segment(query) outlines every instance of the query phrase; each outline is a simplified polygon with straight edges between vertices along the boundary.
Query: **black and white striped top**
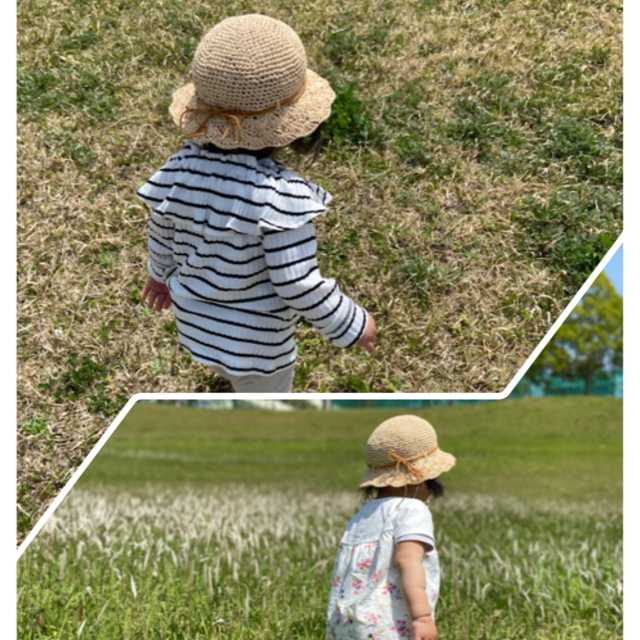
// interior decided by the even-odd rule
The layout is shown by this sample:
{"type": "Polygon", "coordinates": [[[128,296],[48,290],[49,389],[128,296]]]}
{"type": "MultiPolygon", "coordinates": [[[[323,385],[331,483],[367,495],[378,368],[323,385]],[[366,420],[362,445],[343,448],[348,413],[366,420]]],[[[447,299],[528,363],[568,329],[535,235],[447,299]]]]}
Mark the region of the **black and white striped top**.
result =
{"type": "Polygon", "coordinates": [[[149,230],[149,271],[153,278],[169,286],[181,345],[198,361],[220,366],[234,375],[252,374],[269,375],[292,365],[297,357],[293,334],[296,321],[302,316],[333,344],[339,347],[350,347],[365,333],[367,312],[341,292],[335,281],[321,277],[316,260],[316,238],[312,219],[325,212],[331,197],[325,190],[293,173],[271,158],[258,159],[248,154],[220,154],[206,151],[189,140],[138,192],[138,196],[152,208],[149,230]]]}

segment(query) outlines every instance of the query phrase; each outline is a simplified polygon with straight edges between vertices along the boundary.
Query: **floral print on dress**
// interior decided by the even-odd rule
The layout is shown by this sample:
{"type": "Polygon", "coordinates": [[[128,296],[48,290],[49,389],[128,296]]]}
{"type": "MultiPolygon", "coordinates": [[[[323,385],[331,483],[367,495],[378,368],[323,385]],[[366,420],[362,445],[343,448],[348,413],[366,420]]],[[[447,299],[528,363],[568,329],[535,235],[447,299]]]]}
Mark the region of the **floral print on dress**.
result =
{"type": "Polygon", "coordinates": [[[352,580],[351,584],[353,592],[354,595],[358,595],[362,590],[363,586],[363,581],[360,579],[353,577],[352,580]]]}
{"type": "Polygon", "coordinates": [[[359,570],[363,573],[366,574],[368,571],[370,567],[372,560],[371,558],[367,558],[366,560],[360,562],[356,565],[359,570]]]}
{"type": "MultiPolygon", "coordinates": [[[[388,524],[373,541],[371,537],[351,542],[346,532],[343,538],[334,567],[327,614],[326,640],[399,640],[412,638],[411,617],[401,591],[398,570],[392,565],[395,553],[394,530],[395,522],[387,516],[388,524]]],[[[439,583],[439,569],[437,552],[434,547],[422,560],[427,582],[427,594],[433,612],[438,597],[439,583]]],[[[425,505],[413,500],[405,500],[402,510],[390,511],[394,515],[406,510],[419,524],[423,513],[428,511],[425,505]]],[[[432,526],[429,513],[429,520],[420,531],[433,538],[432,526]]]]}
{"type": "Polygon", "coordinates": [[[401,638],[411,637],[412,633],[410,628],[408,626],[406,620],[402,619],[403,620],[397,620],[395,627],[401,638]]]}

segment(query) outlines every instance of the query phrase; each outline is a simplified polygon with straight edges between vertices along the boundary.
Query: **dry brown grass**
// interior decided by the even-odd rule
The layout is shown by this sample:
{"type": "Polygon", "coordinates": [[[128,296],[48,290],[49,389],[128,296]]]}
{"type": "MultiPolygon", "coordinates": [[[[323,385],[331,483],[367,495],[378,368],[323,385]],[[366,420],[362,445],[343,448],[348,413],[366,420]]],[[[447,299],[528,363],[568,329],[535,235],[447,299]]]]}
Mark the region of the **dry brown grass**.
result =
{"type": "MultiPolygon", "coordinates": [[[[192,50],[205,28],[227,15],[257,11],[285,20],[303,36],[312,66],[341,84],[354,81],[358,97],[365,101],[379,138],[367,147],[331,145],[310,171],[285,151],[283,161],[328,188],[336,197],[330,213],[318,223],[321,269],[374,314],[380,331],[375,356],[334,349],[307,326],[298,328],[300,355],[295,391],[461,392],[502,390],[578,288],[578,280],[552,256],[563,231],[532,246],[519,215],[528,197],[549,204],[555,195],[597,183],[607,197],[620,198],[612,181],[578,175],[570,159],[545,157],[540,148],[541,132],[561,117],[575,119],[611,142],[600,165],[620,164],[621,14],[619,3],[604,1],[568,4],[558,1],[394,2],[390,0],[331,0],[321,3],[241,2],[185,4],[160,0],[131,5],[110,0],[40,3],[33,0],[19,5],[19,72],[22,78],[50,79],[45,91],[27,87],[19,96],[18,221],[19,495],[23,532],[33,523],[109,423],[122,400],[138,392],[195,392],[228,390],[227,385],[178,349],[169,314],[150,314],[138,300],[146,276],[146,211],[134,192],[182,142],[166,113],[172,91],[184,82],[192,50]],[[504,171],[495,163],[509,143],[497,135],[484,153],[445,134],[446,125],[457,122],[460,96],[473,94],[481,102],[492,98],[491,90],[473,82],[495,76],[507,77],[521,106],[491,117],[520,135],[516,170],[504,171]],[[103,367],[75,397],[53,395],[74,353],[103,367]],[[423,140],[428,157],[452,169],[442,173],[429,164],[406,163],[394,143],[407,134],[423,140]],[[540,124],[523,115],[528,100],[545,98],[540,124]],[[402,270],[411,259],[430,270],[422,285],[402,270]],[[99,384],[101,397],[113,404],[90,404],[99,384]],[[410,81],[419,81],[419,97],[412,102],[410,81]],[[595,52],[605,51],[602,65],[589,63],[595,52]]],[[[616,237],[622,227],[618,208],[592,219],[580,218],[575,228],[602,255],[601,235],[616,237]]]]}

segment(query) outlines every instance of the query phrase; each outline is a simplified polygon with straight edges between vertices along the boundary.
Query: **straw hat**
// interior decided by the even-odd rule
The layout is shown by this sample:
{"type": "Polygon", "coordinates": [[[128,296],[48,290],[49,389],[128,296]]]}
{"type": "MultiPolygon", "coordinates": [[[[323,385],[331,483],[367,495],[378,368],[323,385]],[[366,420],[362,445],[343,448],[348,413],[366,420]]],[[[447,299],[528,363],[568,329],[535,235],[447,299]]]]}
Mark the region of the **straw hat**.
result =
{"type": "Polygon", "coordinates": [[[296,139],[310,134],[329,116],[335,95],[328,82],[309,69],[303,45],[295,31],[282,22],[263,15],[251,14],[226,19],[214,26],[202,39],[196,51],[191,72],[192,82],[175,92],[169,111],[174,121],[186,135],[198,143],[212,143],[221,148],[237,148],[256,149],[285,146],[296,139]]]}
{"type": "Polygon", "coordinates": [[[362,480],[360,487],[382,487],[386,486],[400,487],[438,477],[442,473],[451,469],[455,463],[455,456],[438,449],[436,431],[427,421],[413,415],[403,415],[389,419],[378,426],[371,435],[366,446],[366,460],[369,467],[362,480]]]}

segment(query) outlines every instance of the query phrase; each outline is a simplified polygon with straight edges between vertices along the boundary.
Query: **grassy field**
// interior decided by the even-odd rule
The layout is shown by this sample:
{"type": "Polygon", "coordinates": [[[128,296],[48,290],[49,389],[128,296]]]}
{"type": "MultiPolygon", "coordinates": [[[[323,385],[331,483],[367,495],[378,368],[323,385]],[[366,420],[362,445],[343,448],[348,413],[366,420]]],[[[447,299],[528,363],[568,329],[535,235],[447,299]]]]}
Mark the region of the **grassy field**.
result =
{"type": "MultiPolygon", "coordinates": [[[[344,527],[360,502],[355,488],[363,470],[363,444],[374,426],[399,410],[358,410],[279,413],[205,410],[137,404],[20,560],[18,587],[19,638],[35,638],[280,639],[322,639],[325,608],[333,559],[344,527]]],[[[418,410],[437,427],[441,446],[457,456],[457,466],[444,476],[448,495],[432,504],[444,580],[436,617],[441,639],[608,640],[622,638],[622,447],[621,402],[609,399],[548,398],[418,410]]]]}
{"type": "Polygon", "coordinates": [[[56,493],[126,400],[137,392],[196,392],[225,390],[225,383],[179,350],[171,314],[154,315],[143,308],[138,297],[145,278],[147,212],[134,192],[183,141],[166,113],[172,92],[184,83],[196,44],[205,30],[225,16],[256,10],[284,20],[299,32],[308,50],[309,64],[332,82],[338,94],[324,152],[311,170],[287,152],[281,159],[333,192],[336,204],[318,224],[320,268],[373,313],[380,330],[375,356],[333,349],[308,327],[300,326],[295,391],[388,392],[501,391],[621,230],[622,50],[622,4],[615,1],[509,0],[329,0],[320,4],[272,0],[180,3],[176,0],[124,3],[116,0],[24,1],[18,5],[18,156],[19,470],[24,517],[32,516],[51,493],[56,493]]]}
{"type": "Polygon", "coordinates": [[[264,481],[280,490],[290,488],[292,476],[308,490],[344,491],[356,486],[363,472],[363,446],[374,427],[388,417],[409,411],[430,420],[440,434],[440,446],[455,453],[459,462],[447,477],[459,491],[474,492],[489,490],[490,494],[534,499],[549,494],[560,498],[611,499],[620,500],[622,492],[621,441],[622,401],[610,398],[577,396],[564,398],[553,397],[482,403],[463,406],[440,406],[427,409],[353,409],[328,412],[306,411],[276,412],[245,410],[217,411],[141,403],[137,403],[83,476],[82,484],[121,484],[130,488],[132,484],[201,482],[218,484],[239,482],[259,485],[264,481]],[[594,466],[607,474],[594,482],[594,466]]]}
{"type": "MultiPolygon", "coordinates": [[[[235,412],[233,422],[221,417],[229,414],[195,410],[186,412],[173,406],[136,404],[126,420],[126,428],[119,428],[84,476],[113,483],[121,476],[124,483],[154,481],[187,482],[198,481],[213,482],[242,481],[246,479],[248,462],[252,481],[258,483],[264,475],[272,485],[286,486],[288,478],[304,470],[312,489],[315,482],[328,489],[338,490],[355,485],[358,478],[362,444],[368,436],[371,422],[394,414],[396,410],[335,411],[328,425],[321,412],[261,413],[259,423],[253,423],[255,412],[235,412]],[[176,443],[175,421],[179,414],[180,436],[176,443]],[[221,451],[225,454],[224,463],[216,457],[221,451]],[[262,449],[255,450],[255,442],[261,442],[262,449]],[[333,467],[327,478],[325,471],[327,466],[333,467]],[[236,426],[243,415],[241,430],[236,426]]],[[[611,486],[617,496],[623,479],[616,469],[613,476],[593,484],[590,467],[602,458],[617,460],[620,454],[618,424],[622,419],[621,402],[607,398],[569,397],[559,402],[551,398],[483,403],[459,407],[432,407],[428,413],[438,423],[441,415],[449,437],[464,441],[465,450],[475,443],[466,460],[454,473],[459,475],[460,489],[474,491],[487,481],[494,491],[508,475],[507,487],[518,486],[524,495],[537,496],[541,485],[563,496],[566,489],[572,497],[576,488],[606,499],[611,486]],[[558,458],[565,452],[572,455],[562,463],[571,467],[566,486],[553,480],[558,458]],[[546,470],[535,487],[520,471],[529,468],[530,457],[535,451],[537,456],[533,468],[546,470]],[[601,429],[612,421],[616,428],[609,431],[601,429]],[[503,408],[516,406],[511,416],[503,408]],[[482,433],[485,440],[476,442],[478,433],[482,433]],[[572,430],[564,433],[567,424],[572,430]]],[[[18,512],[18,540],[23,539],[56,495],[52,488],[29,512],[18,512]]],[[[18,499],[28,505],[27,485],[20,485],[18,499]]],[[[37,478],[41,486],[53,487],[49,477],[37,478]]]]}

